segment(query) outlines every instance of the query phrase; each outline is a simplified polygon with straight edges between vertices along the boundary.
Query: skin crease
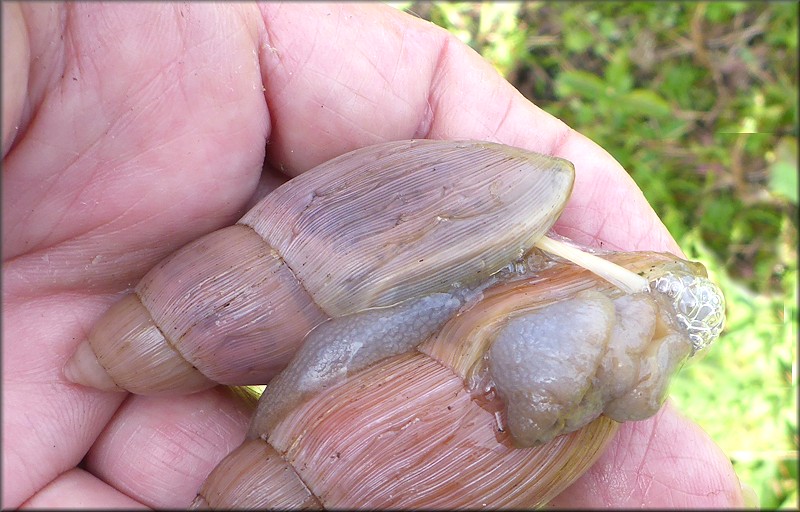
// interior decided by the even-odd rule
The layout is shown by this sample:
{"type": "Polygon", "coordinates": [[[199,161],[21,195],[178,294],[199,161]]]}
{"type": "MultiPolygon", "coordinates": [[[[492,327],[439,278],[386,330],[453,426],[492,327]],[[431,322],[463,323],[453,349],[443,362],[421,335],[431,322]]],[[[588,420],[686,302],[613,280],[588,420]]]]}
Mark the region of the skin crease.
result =
{"type": "MultiPolygon", "coordinates": [[[[378,4],[327,5],[323,4],[57,4],[4,2],[2,143],[3,315],[3,507],[110,506],[184,507],[191,501],[204,477],[243,437],[254,403],[220,387],[176,400],[95,391],[66,382],[60,369],[104,309],[161,258],[199,235],[234,222],[252,202],[282,181],[275,169],[291,176],[353,148],[396,138],[487,139],[564,157],[576,163],[576,188],[556,231],[579,242],[611,249],[680,251],[626,173],[604,150],[527,101],[474,52],[435,26],[378,4]]],[[[705,508],[743,505],[739,483],[726,457],[701,430],[668,405],[648,421],[625,424],[608,451],[591,470],[551,504],[565,507],[680,506],[705,508]]]]}

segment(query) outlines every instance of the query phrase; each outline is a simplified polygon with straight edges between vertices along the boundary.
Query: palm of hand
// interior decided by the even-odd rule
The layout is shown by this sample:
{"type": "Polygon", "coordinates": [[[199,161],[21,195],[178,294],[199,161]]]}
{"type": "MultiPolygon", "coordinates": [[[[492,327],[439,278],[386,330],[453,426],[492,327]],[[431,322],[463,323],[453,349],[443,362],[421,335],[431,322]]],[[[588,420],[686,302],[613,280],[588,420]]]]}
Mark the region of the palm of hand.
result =
{"type": "MultiPolygon", "coordinates": [[[[228,7],[156,4],[145,6],[61,6],[51,12],[34,5],[23,8],[29,32],[30,65],[27,84],[5,87],[3,145],[4,465],[4,506],[49,505],[56,496],[61,502],[185,507],[214,465],[241,441],[253,404],[220,387],[177,400],[98,392],[70,384],[61,373],[65,361],[106,306],[161,258],[195,237],[235,221],[253,199],[281,180],[269,167],[295,174],[342,152],[381,140],[420,137],[495,140],[569,158],[579,170],[574,196],[558,225],[559,232],[585,243],[602,238],[613,248],[677,250],[626,174],[600,149],[526,102],[474,55],[438,31],[381,6],[228,7]],[[23,101],[15,102],[13,91],[21,89],[23,101]],[[42,34],[60,34],[57,43],[42,34]]],[[[625,426],[607,455],[555,503],[570,506],[676,503],[705,507],[738,499],[735,477],[722,454],[693,426],[667,407],[653,420],[625,426]],[[722,498],[697,502],[681,496],[713,492],[722,498]],[[692,477],[716,467],[710,482],[692,477]],[[615,476],[618,486],[599,485],[615,476]],[[682,458],[689,452],[696,459],[689,465],[682,458]]]]}

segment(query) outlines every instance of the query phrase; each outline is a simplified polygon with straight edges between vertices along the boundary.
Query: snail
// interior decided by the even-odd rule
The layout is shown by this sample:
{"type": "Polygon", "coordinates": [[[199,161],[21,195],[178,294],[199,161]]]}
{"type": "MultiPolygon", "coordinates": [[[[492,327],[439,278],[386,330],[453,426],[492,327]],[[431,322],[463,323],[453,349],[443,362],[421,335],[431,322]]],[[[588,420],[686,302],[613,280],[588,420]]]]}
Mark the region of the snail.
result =
{"type": "Polygon", "coordinates": [[[196,508],[452,508],[541,506],[568,486],[597,459],[621,422],[648,418],[663,405],[670,377],[686,360],[711,345],[724,327],[724,299],[701,265],[664,253],[593,253],[549,233],[571,193],[575,170],[569,161],[489,142],[410,140],[377,144],[339,156],[292,180],[265,197],[237,223],[188,244],[154,268],[100,319],[64,369],[69,380],[99,388],[147,394],[188,393],[214,386],[267,383],[245,441],[211,472],[192,505],[196,508]]]}

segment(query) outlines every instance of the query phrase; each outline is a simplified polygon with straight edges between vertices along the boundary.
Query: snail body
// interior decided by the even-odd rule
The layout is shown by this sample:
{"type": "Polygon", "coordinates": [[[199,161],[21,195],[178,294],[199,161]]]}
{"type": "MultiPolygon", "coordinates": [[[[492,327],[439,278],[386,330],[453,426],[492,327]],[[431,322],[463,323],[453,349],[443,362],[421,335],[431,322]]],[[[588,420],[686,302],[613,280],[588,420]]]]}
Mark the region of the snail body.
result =
{"type": "Polygon", "coordinates": [[[199,508],[452,508],[540,506],[567,487],[595,461],[622,421],[646,419],[662,405],[670,377],[687,358],[716,340],[724,322],[724,301],[702,266],[662,253],[606,253],[593,256],[546,235],[564,207],[572,188],[574,169],[569,162],[497,144],[422,140],[385,143],[344,154],[279,187],[235,224],[190,243],[156,267],[100,320],[65,370],[73,380],[98,387],[150,394],[196,391],[217,384],[267,384],[245,440],[208,477],[192,506],[199,508]]]}

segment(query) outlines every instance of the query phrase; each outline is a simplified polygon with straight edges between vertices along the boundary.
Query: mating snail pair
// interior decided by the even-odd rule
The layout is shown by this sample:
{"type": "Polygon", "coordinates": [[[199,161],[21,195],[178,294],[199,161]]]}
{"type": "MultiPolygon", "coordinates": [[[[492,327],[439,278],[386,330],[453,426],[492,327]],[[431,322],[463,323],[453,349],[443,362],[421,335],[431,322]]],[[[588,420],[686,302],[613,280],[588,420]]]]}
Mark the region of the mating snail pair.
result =
{"type": "Polygon", "coordinates": [[[213,386],[268,383],[244,443],[219,464],[200,489],[193,507],[324,508],[413,508],[534,507],[544,504],[578,478],[598,457],[621,421],[645,419],[656,412],[665,398],[669,379],[685,360],[717,339],[724,323],[724,300],[701,266],[660,252],[590,254],[547,235],[573,189],[574,169],[567,161],[493,143],[416,140],[379,144],[344,154],[284,184],[255,205],[238,223],[190,243],[155,267],[99,321],[64,371],[74,381],[108,390],[123,389],[142,394],[193,392],[213,386]]]}

